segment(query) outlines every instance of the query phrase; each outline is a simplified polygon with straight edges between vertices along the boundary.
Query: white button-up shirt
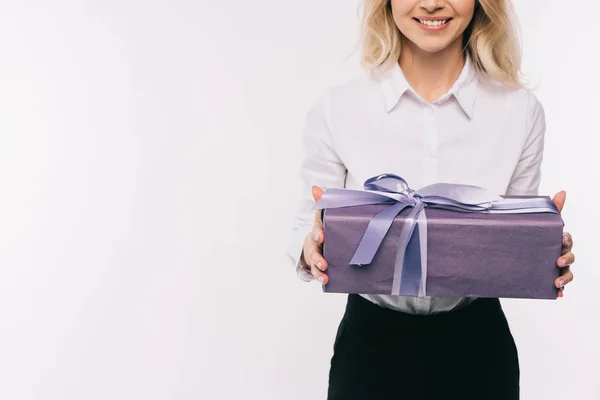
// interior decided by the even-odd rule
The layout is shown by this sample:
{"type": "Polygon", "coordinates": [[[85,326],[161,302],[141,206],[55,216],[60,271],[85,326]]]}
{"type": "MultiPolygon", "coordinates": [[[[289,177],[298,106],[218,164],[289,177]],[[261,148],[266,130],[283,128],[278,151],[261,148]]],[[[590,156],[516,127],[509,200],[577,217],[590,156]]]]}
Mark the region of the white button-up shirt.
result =
{"type": "MultiPolygon", "coordinates": [[[[304,185],[302,198],[295,220],[287,253],[302,279],[309,280],[311,276],[301,268],[301,256],[304,238],[311,233],[314,217],[311,185],[317,185],[324,189],[338,187],[362,190],[364,181],[370,177],[385,173],[392,173],[403,177],[413,189],[440,182],[475,185],[487,188],[498,194],[519,195],[537,195],[544,144],[545,120],[543,108],[535,96],[526,89],[507,89],[487,77],[478,75],[468,56],[461,74],[450,90],[433,103],[426,102],[411,88],[398,64],[382,73],[378,79],[367,73],[362,77],[328,89],[308,113],[303,139],[305,154],[300,173],[304,185]]],[[[360,295],[381,306],[415,314],[429,314],[454,309],[469,303],[473,299],[465,298],[392,296],[388,295],[360,295]]]]}

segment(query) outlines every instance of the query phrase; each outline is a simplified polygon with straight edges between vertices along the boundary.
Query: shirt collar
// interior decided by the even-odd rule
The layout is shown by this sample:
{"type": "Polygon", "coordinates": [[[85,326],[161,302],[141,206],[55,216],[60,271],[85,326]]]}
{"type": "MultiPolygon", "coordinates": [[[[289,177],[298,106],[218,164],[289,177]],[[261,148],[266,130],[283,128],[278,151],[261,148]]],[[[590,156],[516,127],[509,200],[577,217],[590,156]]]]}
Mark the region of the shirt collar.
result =
{"type": "MultiPolygon", "coordinates": [[[[469,118],[471,118],[474,106],[478,81],[477,77],[478,75],[468,54],[464,66],[459,77],[446,95],[442,96],[440,100],[452,95],[456,98],[458,103],[469,118]]],[[[398,63],[394,63],[391,67],[381,73],[379,81],[383,94],[385,103],[386,111],[389,112],[395,107],[404,93],[409,90],[413,91],[405,77],[398,63]]]]}

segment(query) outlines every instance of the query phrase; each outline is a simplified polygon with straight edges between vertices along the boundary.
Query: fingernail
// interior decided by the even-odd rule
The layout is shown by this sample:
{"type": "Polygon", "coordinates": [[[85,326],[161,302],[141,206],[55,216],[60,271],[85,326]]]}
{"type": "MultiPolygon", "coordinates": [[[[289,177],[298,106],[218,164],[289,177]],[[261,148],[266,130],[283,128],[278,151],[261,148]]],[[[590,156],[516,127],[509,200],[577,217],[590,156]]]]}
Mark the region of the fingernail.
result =
{"type": "Polygon", "coordinates": [[[565,244],[565,246],[568,242],[568,237],[567,235],[563,235],[563,244],[565,244]]]}
{"type": "Polygon", "coordinates": [[[319,232],[315,237],[315,241],[319,242],[320,234],[319,232]]]}
{"type": "Polygon", "coordinates": [[[319,282],[323,284],[324,284],[324,278],[323,276],[319,276],[318,279],[319,282]]]}
{"type": "Polygon", "coordinates": [[[316,265],[321,271],[323,266],[323,265],[322,261],[318,261],[316,265]]]}
{"type": "Polygon", "coordinates": [[[564,266],[566,266],[567,262],[566,258],[563,258],[561,261],[561,265],[564,266]]]}
{"type": "Polygon", "coordinates": [[[560,282],[559,283],[561,288],[564,287],[565,283],[565,281],[564,280],[560,280],[560,282]]]}

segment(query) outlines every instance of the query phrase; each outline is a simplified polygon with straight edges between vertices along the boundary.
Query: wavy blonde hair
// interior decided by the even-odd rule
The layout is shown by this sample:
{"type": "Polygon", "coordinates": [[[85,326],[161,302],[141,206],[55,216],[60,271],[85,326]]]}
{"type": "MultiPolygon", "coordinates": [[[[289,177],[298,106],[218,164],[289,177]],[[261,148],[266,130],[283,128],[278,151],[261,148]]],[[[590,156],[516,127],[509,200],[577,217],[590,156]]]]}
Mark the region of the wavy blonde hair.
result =
{"type": "MultiPolygon", "coordinates": [[[[472,21],[466,29],[463,38],[463,48],[470,56],[477,71],[481,74],[487,75],[499,82],[511,87],[523,87],[520,78],[521,56],[521,50],[516,30],[516,26],[513,9],[510,0],[477,0],[472,21]]],[[[371,72],[380,67],[388,67],[399,60],[404,37],[396,26],[392,13],[391,0],[364,0],[362,13],[361,44],[361,64],[371,72]]]]}

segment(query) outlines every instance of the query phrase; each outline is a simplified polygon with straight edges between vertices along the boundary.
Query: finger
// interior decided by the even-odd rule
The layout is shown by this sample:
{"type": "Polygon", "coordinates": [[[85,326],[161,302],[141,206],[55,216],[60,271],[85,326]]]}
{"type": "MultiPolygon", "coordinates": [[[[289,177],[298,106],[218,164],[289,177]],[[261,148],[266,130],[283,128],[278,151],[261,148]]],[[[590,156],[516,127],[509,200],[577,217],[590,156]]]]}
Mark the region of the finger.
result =
{"type": "MultiPolygon", "coordinates": [[[[318,202],[322,196],[323,192],[323,190],[319,187],[313,184],[312,188],[312,192],[313,198],[315,202],[318,202]]],[[[322,225],[322,221],[321,217],[322,211],[323,210],[319,209],[315,211],[315,216],[314,220],[320,225],[322,225]]]]}
{"type": "Polygon", "coordinates": [[[575,254],[569,251],[560,256],[557,261],[557,265],[562,268],[565,267],[569,266],[575,262],[575,254]]]}
{"type": "Polygon", "coordinates": [[[311,237],[312,239],[319,247],[320,248],[324,242],[324,232],[321,226],[317,224],[313,224],[313,229],[311,233],[311,237]]]}
{"type": "Polygon", "coordinates": [[[566,249],[570,251],[572,248],[573,244],[573,240],[571,234],[567,232],[564,232],[563,234],[562,243],[563,253],[565,249],[566,249]]]}
{"type": "Polygon", "coordinates": [[[324,285],[328,283],[328,276],[318,267],[320,264],[321,268],[326,269],[327,265],[325,261],[322,257],[316,256],[313,258],[317,261],[311,263],[311,272],[317,281],[324,285]]]}
{"type": "Polygon", "coordinates": [[[319,186],[313,185],[311,189],[312,189],[312,192],[313,198],[315,202],[319,201],[323,193],[323,191],[319,186]]]}
{"type": "Polygon", "coordinates": [[[561,212],[564,206],[564,204],[566,200],[566,192],[564,191],[560,191],[553,197],[552,201],[556,206],[559,212],[561,212]]]}
{"type": "Polygon", "coordinates": [[[568,284],[569,283],[573,281],[574,277],[573,273],[569,270],[563,272],[560,277],[555,280],[555,286],[558,288],[562,288],[568,284]]]}
{"type": "MultiPolygon", "coordinates": [[[[311,253],[310,262],[311,267],[315,267],[317,272],[322,272],[326,270],[328,266],[328,265],[324,257],[323,257],[319,248],[315,248],[311,253]]],[[[317,278],[317,276],[314,277],[317,278]]]]}
{"type": "Polygon", "coordinates": [[[314,223],[319,226],[322,227],[321,210],[319,209],[320,210],[316,210],[314,219],[314,223]]]}
{"type": "Polygon", "coordinates": [[[559,289],[558,293],[558,297],[560,298],[564,297],[564,290],[565,288],[563,287],[559,289]]]}
{"type": "Polygon", "coordinates": [[[311,271],[316,280],[322,284],[326,285],[328,282],[328,276],[324,273],[320,271],[315,267],[312,267],[311,271]]]}

